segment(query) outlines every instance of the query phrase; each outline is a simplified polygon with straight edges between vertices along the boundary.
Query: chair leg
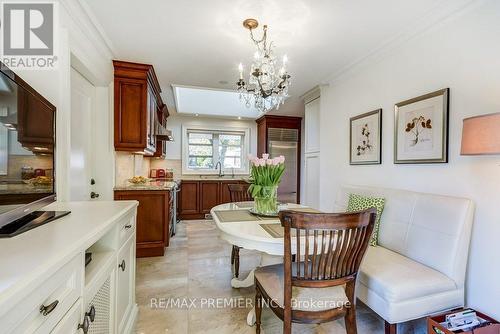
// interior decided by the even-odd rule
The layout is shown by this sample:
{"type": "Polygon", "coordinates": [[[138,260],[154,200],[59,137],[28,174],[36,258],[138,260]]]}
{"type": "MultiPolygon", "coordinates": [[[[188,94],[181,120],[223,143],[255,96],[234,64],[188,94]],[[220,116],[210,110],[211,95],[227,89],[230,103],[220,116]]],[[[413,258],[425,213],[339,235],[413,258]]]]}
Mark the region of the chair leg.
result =
{"type": "Polygon", "coordinates": [[[234,263],[235,251],[235,247],[237,247],[233,245],[232,247],[231,258],[231,265],[235,264],[234,263]]]}
{"type": "Polygon", "coordinates": [[[346,330],[347,334],[357,334],[356,312],[356,308],[355,285],[355,281],[352,281],[346,284],[346,295],[350,303],[349,307],[347,308],[347,312],[345,316],[345,322],[346,330]]]}
{"type": "Polygon", "coordinates": [[[235,277],[238,278],[239,276],[239,263],[240,259],[239,256],[239,252],[240,248],[236,246],[235,247],[234,254],[235,252],[234,259],[234,267],[235,277]]]}
{"type": "Polygon", "coordinates": [[[261,322],[262,302],[262,295],[259,288],[256,285],[255,305],[256,325],[256,334],[260,334],[261,330],[261,322]]]}
{"type": "Polygon", "coordinates": [[[390,324],[389,322],[385,321],[385,334],[397,334],[397,324],[390,324]]]}

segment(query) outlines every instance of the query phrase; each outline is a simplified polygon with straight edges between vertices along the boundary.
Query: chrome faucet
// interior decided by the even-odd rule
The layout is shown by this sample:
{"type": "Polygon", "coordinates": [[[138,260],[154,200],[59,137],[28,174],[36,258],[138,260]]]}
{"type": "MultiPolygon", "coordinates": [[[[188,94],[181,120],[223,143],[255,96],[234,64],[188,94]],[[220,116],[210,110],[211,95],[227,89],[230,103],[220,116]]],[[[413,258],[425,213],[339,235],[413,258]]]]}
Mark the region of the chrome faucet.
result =
{"type": "Polygon", "coordinates": [[[215,166],[215,169],[217,169],[218,167],[219,171],[219,177],[225,176],[224,175],[222,171],[222,165],[220,161],[218,161],[215,166]]]}

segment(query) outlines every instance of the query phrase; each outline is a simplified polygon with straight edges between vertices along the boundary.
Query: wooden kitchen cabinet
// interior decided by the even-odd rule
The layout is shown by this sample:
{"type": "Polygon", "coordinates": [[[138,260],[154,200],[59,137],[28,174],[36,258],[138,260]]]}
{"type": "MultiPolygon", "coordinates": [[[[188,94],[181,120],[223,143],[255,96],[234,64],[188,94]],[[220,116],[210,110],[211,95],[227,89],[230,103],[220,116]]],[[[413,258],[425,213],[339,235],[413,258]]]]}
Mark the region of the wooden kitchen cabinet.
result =
{"type": "Polygon", "coordinates": [[[154,69],[152,65],[134,63],[114,60],[114,143],[116,151],[126,151],[154,155],[157,149],[156,147],[155,128],[160,108],[163,108],[164,104],[160,95],[161,91],[154,69]]]}
{"type": "Polygon", "coordinates": [[[200,194],[200,209],[202,214],[208,214],[213,207],[220,204],[220,192],[221,182],[217,181],[202,181],[199,186],[200,194]]]}
{"type": "Polygon", "coordinates": [[[35,152],[52,153],[54,146],[54,119],[53,114],[56,108],[47,101],[37,94],[35,95],[31,92],[19,86],[17,92],[17,97],[18,101],[17,108],[17,129],[18,133],[17,137],[20,144],[24,147],[35,152]]]}
{"type": "Polygon", "coordinates": [[[115,200],[137,200],[139,203],[137,214],[136,253],[137,257],[163,256],[165,247],[169,246],[170,228],[170,191],[153,191],[131,190],[129,191],[122,190],[113,192],[115,200]]]}
{"type": "Polygon", "coordinates": [[[211,209],[215,206],[225,203],[231,202],[228,185],[233,184],[246,183],[242,180],[225,179],[220,181],[216,180],[190,180],[182,181],[180,187],[179,200],[178,204],[179,208],[179,218],[183,220],[200,219],[204,219],[206,214],[209,214],[211,209]]]}
{"type": "MultiPolygon", "coordinates": [[[[157,139],[156,144],[156,151],[153,156],[154,157],[162,158],[166,158],[166,141],[157,139]]],[[[169,114],[166,104],[162,107],[158,108],[158,121],[161,126],[166,127],[167,121],[168,116],[169,118],[169,114]]]]}
{"type": "Polygon", "coordinates": [[[198,219],[200,215],[199,202],[198,198],[199,192],[199,181],[182,181],[181,183],[178,201],[179,201],[179,212],[181,219],[198,219]]]}

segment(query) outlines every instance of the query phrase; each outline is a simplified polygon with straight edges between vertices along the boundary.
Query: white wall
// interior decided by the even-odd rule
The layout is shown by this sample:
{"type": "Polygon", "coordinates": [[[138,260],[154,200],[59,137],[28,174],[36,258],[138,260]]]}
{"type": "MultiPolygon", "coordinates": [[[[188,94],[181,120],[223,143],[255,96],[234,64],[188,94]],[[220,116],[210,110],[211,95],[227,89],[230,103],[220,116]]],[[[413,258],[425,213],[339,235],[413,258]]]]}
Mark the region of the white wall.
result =
{"type": "Polygon", "coordinates": [[[167,128],[171,130],[175,141],[167,143],[167,159],[181,159],[182,151],[182,131],[181,133],[182,126],[201,126],[227,128],[233,127],[238,128],[250,128],[250,153],[256,155],[257,149],[257,126],[255,120],[234,120],[218,118],[187,116],[173,115],[167,119],[167,128]]]}
{"type": "Polygon", "coordinates": [[[332,210],[334,198],[339,185],[345,183],[390,187],[473,198],[476,204],[476,213],[469,262],[467,284],[467,304],[500,319],[500,267],[499,263],[500,245],[500,217],[498,209],[500,198],[500,157],[468,157],[459,155],[462,123],[464,117],[500,111],[500,2],[495,0],[478,1],[476,6],[415,37],[387,53],[384,58],[365,62],[339,80],[333,80],[321,93],[321,210],[332,210]],[[394,104],[401,101],[446,87],[451,89],[450,107],[449,164],[421,165],[394,165],[393,157],[394,104]],[[374,166],[349,166],[349,117],[383,107],[383,164],[374,166]]]}

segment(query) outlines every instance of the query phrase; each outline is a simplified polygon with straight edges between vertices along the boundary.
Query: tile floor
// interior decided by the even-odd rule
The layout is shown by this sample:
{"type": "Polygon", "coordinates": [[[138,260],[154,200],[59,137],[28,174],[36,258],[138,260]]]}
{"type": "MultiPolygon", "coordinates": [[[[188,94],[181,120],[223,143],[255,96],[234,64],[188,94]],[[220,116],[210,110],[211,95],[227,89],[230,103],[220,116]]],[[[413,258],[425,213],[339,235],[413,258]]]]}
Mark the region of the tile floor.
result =
{"type": "MultiPolygon", "coordinates": [[[[255,333],[255,327],[246,326],[246,316],[251,307],[245,307],[245,302],[254,300],[254,288],[233,289],[230,285],[232,275],[230,263],[231,246],[218,237],[218,232],[213,221],[202,221],[184,221],[178,225],[178,232],[167,249],[164,257],[138,259],[137,264],[136,292],[139,311],[136,329],[136,334],[238,334],[255,333]]],[[[383,320],[365,306],[358,303],[358,334],[376,334],[385,332],[383,320]]],[[[293,324],[293,333],[313,334],[334,333],[345,334],[343,319],[334,322],[318,325],[309,325],[293,324]]],[[[264,334],[277,334],[282,332],[282,323],[270,310],[264,309],[262,316],[264,334]]],[[[247,273],[259,263],[258,253],[241,249],[240,256],[240,277],[245,277],[247,273]]],[[[400,325],[399,333],[426,334],[424,319],[400,325]]]]}

